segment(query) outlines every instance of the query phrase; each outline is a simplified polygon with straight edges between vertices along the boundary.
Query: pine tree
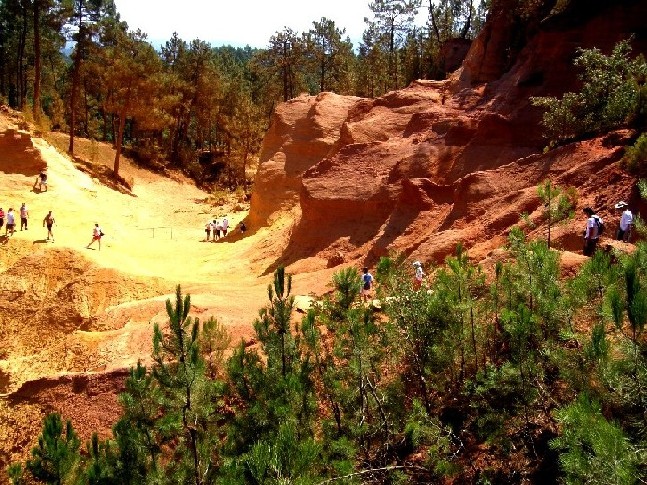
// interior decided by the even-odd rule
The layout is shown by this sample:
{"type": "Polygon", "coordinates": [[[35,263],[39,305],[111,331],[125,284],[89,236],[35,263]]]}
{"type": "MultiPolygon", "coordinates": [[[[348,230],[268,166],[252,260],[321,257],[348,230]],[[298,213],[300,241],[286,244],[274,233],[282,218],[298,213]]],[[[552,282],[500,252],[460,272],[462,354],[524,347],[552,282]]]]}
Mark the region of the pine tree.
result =
{"type": "Polygon", "coordinates": [[[166,467],[166,475],[179,482],[191,482],[197,485],[207,483],[214,470],[217,457],[217,434],[214,428],[219,417],[217,411],[217,397],[220,391],[218,383],[207,379],[205,373],[205,363],[200,353],[199,321],[189,317],[190,305],[190,296],[182,297],[179,284],[176,290],[175,306],[167,299],[166,308],[169,319],[169,333],[165,335],[156,323],[154,330],[153,349],[153,359],[155,363],[153,375],[159,386],[161,396],[160,403],[165,415],[156,422],[156,426],[164,437],[175,441],[173,449],[173,458],[166,467]]]}
{"type": "Polygon", "coordinates": [[[77,454],[80,446],[80,441],[74,430],[70,421],[66,423],[64,432],[61,416],[57,412],[49,415],[44,420],[43,429],[38,441],[38,445],[32,449],[32,458],[26,462],[26,467],[35,478],[54,485],[61,485],[74,471],[79,458],[77,454]]]}

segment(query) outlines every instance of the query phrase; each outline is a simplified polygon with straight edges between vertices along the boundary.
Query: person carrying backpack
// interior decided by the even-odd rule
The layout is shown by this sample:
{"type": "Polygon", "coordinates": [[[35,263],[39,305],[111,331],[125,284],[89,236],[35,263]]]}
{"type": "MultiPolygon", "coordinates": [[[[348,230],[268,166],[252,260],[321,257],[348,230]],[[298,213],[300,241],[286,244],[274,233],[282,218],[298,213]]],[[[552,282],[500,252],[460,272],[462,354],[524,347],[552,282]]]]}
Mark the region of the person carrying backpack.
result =
{"type": "Polygon", "coordinates": [[[627,203],[623,201],[621,201],[614,205],[616,210],[622,211],[619,224],[619,228],[617,234],[617,240],[625,242],[629,242],[631,236],[631,232],[633,224],[634,216],[627,203]]]}
{"type": "Polygon", "coordinates": [[[604,221],[597,215],[593,209],[589,207],[585,207],[583,211],[588,217],[586,227],[584,234],[584,243],[583,254],[586,256],[592,256],[596,250],[599,238],[604,230],[604,221]]]}
{"type": "Polygon", "coordinates": [[[373,277],[369,272],[367,267],[363,267],[362,284],[362,288],[361,292],[364,302],[367,301],[374,281],[373,277]]]}

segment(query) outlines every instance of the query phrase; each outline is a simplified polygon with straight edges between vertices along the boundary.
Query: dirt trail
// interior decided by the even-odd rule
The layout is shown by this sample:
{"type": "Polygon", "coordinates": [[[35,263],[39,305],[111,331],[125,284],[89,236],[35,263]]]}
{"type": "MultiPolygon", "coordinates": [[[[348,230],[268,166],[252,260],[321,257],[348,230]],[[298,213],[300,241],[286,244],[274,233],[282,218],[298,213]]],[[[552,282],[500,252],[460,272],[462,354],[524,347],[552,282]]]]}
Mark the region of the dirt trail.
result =
{"type": "MultiPolygon", "coordinates": [[[[1,163],[0,208],[16,210],[17,228],[15,235],[0,240],[0,292],[4,293],[6,310],[2,332],[5,344],[0,345],[1,392],[12,392],[29,380],[70,372],[100,371],[127,367],[150,355],[152,322],[165,323],[164,300],[171,296],[177,283],[183,284],[183,292],[192,294],[193,314],[203,319],[214,316],[230,328],[233,343],[251,336],[251,324],[266,301],[270,276],[263,273],[275,259],[282,235],[263,228],[240,237],[234,229],[247,212],[233,209],[236,203],[218,207],[208,203],[209,195],[181,176],[168,177],[137,168],[126,160],[121,174],[132,183],[132,194],[123,188],[116,190],[101,175],[106,169],[100,165],[111,159],[113,151],[108,145],[77,140],[78,153],[95,153],[96,166],[84,166],[64,155],[43,139],[33,137],[35,163],[46,162],[50,187],[44,193],[34,187],[34,173],[12,173],[11,160],[1,163]],[[227,214],[234,233],[219,243],[204,243],[206,221],[227,214]],[[105,234],[100,251],[96,244],[86,250],[95,221],[100,224],[105,234]],[[49,210],[53,210],[55,243],[47,242],[43,219],[49,210]],[[29,229],[20,232],[18,210],[23,201],[29,209],[29,229]],[[56,309],[76,304],[65,299],[92,302],[66,315],[56,309]],[[55,268],[60,262],[65,268],[73,266],[68,277],[55,268]],[[113,287],[146,288],[135,291],[119,291],[113,287]],[[52,311],[39,311],[51,304],[52,311]],[[29,332],[24,328],[25,320],[29,321],[29,332]],[[41,340],[39,334],[51,336],[41,340]],[[42,274],[57,273],[51,277],[42,274]]],[[[295,293],[326,289],[319,276],[295,279],[295,293]]],[[[2,128],[16,128],[15,123],[3,117],[2,128]]]]}

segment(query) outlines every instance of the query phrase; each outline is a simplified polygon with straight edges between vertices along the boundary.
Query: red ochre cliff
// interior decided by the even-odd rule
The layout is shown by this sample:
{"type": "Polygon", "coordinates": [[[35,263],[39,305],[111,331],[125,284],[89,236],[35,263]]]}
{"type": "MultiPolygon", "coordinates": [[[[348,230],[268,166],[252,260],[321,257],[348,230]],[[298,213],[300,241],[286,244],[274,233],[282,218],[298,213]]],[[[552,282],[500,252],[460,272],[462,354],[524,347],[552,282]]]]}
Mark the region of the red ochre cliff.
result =
{"type": "MultiPolygon", "coordinates": [[[[542,21],[524,23],[502,12],[505,2],[497,2],[494,16],[472,46],[462,67],[446,81],[419,81],[377,99],[362,99],[326,93],[299,97],[278,106],[263,144],[249,218],[251,227],[268,225],[291,216],[275,264],[294,264],[296,270],[312,270],[350,262],[369,265],[392,250],[426,261],[441,262],[461,241],[478,260],[503,244],[508,231],[524,211],[540,223],[541,210],[535,187],[547,177],[562,186],[575,186],[579,193],[579,209],[587,205],[595,206],[603,217],[610,216],[613,203],[620,199],[636,201],[638,195],[631,191],[633,180],[618,167],[627,133],[580,141],[543,154],[546,143],[539,125],[541,112],[530,104],[530,96],[557,95],[579,87],[572,61],[578,48],[597,47],[608,53],[616,42],[634,35],[634,53],[646,52],[643,21],[647,8],[644,2],[626,1],[610,5],[594,1],[584,10],[573,1],[562,11],[550,11],[542,21]],[[509,49],[515,34],[517,50],[509,49]]],[[[580,220],[557,228],[557,246],[565,250],[579,250],[580,220]]],[[[534,235],[541,236],[546,228],[539,226],[534,235]]]]}

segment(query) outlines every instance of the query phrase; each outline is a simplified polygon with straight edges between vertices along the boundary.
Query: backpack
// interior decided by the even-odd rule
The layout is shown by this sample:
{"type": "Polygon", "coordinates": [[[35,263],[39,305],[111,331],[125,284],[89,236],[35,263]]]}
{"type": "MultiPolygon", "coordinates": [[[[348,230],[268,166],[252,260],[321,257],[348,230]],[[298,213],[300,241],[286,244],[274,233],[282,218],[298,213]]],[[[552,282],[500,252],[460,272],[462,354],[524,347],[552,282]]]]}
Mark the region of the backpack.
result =
{"type": "Polygon", "coordinates": [[[593,216],[596,222],[598,230],[598,237],[602,235],[604,233],[605,227],[604,222],[597,216],[593,216]]]}

